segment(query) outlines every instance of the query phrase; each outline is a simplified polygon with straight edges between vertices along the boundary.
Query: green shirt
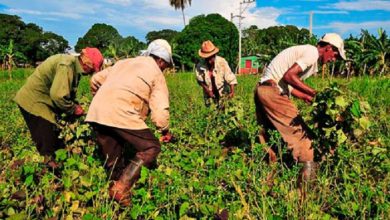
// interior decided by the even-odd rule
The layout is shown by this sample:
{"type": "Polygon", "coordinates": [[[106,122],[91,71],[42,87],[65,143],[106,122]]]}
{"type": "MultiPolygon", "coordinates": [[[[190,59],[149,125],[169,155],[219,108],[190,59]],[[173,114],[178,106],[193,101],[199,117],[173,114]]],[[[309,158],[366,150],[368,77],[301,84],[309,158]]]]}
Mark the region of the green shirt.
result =
{"type": "Polygon", "coordinates": [[[51,56],[40,65],[36,69],[33,73],[27,80],[25,84],[17,93],[14,100],[18,105],[31,114],[41,117],[53,123],[56,123],[56,115],[63,113],[72,114],[74,110],[77,87],[79,83],[80,73],[84,72],[77,56],[60,54],[51,56]]]}

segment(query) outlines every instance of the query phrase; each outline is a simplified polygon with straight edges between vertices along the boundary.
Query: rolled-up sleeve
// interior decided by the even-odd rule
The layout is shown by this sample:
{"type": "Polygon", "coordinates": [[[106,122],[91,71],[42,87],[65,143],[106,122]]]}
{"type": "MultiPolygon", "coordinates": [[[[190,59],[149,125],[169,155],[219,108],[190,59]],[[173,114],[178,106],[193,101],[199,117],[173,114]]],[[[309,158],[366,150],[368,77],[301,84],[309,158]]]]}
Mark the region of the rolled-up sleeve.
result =
{"type": "Polygon", "coordinates": [[[234,85],[238,84],[235,74],[232,72],[227,62],[225,60],[223,63],[224,78],[226,82],[230,85],[234,85]]]}
{"type": "Polygon", "coordinates": [[[163,75],[164,74],[159,74],[154,82],[149,102],[149,104],[151,112],[151,119],[152,121],[156,126],[159,131],[168,130],[169,128],[169,94],[165,79],[163,75]]]}
{"type": "Polygon", "coordinates": [[[96,73],[91,77],[90,84],[91,89],[92,93],[95,93],[99,88],[105,81],[107,77],[112,71],[112,69],[115,67],[109,67],[101,71],[96,73]],[[93,87],[97,88],[95,92],[93,88],[93,87]]]}
{"type": "Polygon", "coordinates": [[[205,81],[205,73],[206,69],[200,64],[198,63],[196,66],[195,70],[196,76],[196,80],[197,78],[198,83],[204,83],[205,81]]]}
{"type": "Polygon", "coordinates": [[[73,113],[75,106],[74,97],[71,97],[72,85],[73,81],[74,73],[71,67],[68,66],[63,64],[59,64],[56,70],[56,73],[53,80],[52,85],[50,89],[50,97],[54,103],[56,107],[57,107],[65,112],[69,114],[73,113]]]}

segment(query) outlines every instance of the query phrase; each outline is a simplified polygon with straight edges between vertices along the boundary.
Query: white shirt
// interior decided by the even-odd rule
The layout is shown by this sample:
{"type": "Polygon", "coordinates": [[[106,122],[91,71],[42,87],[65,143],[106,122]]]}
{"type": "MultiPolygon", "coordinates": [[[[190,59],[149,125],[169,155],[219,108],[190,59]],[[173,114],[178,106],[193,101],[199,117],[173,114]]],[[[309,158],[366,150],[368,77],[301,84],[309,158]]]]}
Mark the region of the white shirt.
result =
{"type": "Polygon", "coordinates": [[[299,74],[299,78],[303,80],[318,72],[318,66],[317,61],[319,57],[318,51],[316,47],[311,45],[299,45],[297,46],[293,46],[286,49],[279,53],[271,62],[266,69],[265,74],[260,78],[260,83],[272,79],[277,83],[281,93],[286,94],[290,94],[293,88],[289,85],[282,79],[284,75],[295,63],[300,66],[303,72],[299,74]]]}

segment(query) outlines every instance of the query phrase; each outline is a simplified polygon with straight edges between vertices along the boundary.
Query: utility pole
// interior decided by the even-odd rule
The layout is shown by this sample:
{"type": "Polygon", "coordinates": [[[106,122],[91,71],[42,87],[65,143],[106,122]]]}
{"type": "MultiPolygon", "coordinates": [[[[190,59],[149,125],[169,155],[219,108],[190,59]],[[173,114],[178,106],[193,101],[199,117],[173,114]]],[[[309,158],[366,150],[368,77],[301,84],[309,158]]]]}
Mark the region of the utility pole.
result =
{"type": "Polygon", "coordinates": [[[242,2],[240,2],[239,10],[239,14],[237,15],[233,15],[233,13],[231,13],[231,21],[232,21],[234,17],[238,17],[239,21],[238,21],[239,39],[239,51],[238,68],[238,74],[240,73],[241,57],[241,53],[242,35],[242,19],[246,18],[242,16],[245,11],[251,2],[252,3],[256,1],[254,0],[242,0],[242,2]],[[246,7],[243,7],[244,6],[246,7]]]}
{"type": "Polygon", "coordinates": [[[310,33],[310,37],[312,37],[312,33],[313,23],[313,16],[314,12],[312,11],[310,11],[310,23],[309,21],[310,24],[309,29],[310,33]]]}

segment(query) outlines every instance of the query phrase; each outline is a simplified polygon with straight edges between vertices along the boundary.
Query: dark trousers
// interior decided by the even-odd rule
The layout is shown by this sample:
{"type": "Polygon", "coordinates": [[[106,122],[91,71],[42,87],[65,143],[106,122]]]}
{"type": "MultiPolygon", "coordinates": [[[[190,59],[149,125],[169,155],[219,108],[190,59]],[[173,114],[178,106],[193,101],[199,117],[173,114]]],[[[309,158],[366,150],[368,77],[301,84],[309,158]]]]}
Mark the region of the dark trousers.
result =
{"type": "Polygon", "coordinates": [[[56,125],[38,116],[33,115],[29,113],[21,107],[19,106],[21,112],[28,127],[31,134],[32,139],[35,143],[38,151],[41,155],[48,156],[54,156],[55,151],[63,147],[63,143],[58,137],[60,132],[56,125]]]}
{"type": "Polygon", "coordinates": [[[154,163],[161,150],[161,145],[150,129],[134,130],[124,129],[111,127],[95,123],[91,123],[97,135],[97,141],[102,155],[106,160],[106,168],[112,171],[111,179],[118,179],[121,174],[123,169],[130,163],[130,159],[124,154],[125,146],[131,146],[136,152],[135,158],[136,157],[143,160],[146,167],[150,168],[154,163]]]}

